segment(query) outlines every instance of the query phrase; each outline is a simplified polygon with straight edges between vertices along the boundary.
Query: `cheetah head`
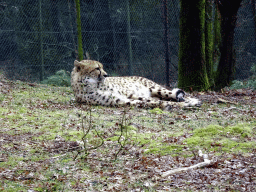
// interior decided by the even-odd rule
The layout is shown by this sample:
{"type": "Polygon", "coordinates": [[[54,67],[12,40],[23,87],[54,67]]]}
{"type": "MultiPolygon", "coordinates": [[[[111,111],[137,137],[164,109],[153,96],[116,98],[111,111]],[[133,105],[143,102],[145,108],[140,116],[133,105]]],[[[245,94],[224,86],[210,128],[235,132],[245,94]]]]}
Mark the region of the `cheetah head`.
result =
{"type": "Polygon", "coordinates": [[[100,62],[96,61],[88,60],[83,60],[79,62],[80,61],[75,60],[74,63],[74,68],[72,72],[73,78],[75,78],[74,81],[83,81],[87,79],[90,83],[91,82],[95,83],[104,81],[105,77],[107,77],[107,73],[103,70],[103,66],[100,62]]]}

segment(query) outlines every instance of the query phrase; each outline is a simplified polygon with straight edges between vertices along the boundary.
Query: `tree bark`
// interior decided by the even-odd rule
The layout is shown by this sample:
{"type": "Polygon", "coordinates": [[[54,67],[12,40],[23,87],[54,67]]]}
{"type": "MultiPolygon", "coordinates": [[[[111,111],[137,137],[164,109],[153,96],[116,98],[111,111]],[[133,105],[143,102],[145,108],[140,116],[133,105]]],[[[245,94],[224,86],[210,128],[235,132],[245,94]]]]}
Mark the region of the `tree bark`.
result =
{"type": "Polygon", "coordinates": [[[179,59],[179,66],[178,68],[179,72],[178,83],[178,87],[182,88],[186,90],[206,90],[210,87],[206,70],[205,51],[205,0],[198,0],[194,1],[188,0],[181,0],[180,30],[180,36],[179,59]]]}
{"type": "Polygon", "coordinates": [[[166,72],[166,86],[170,86],[170,80],[169,76],[170,70],[170,55],[169,57],[170,51],[169,41],[168,30],[168,13],[167,0],[163,0],[163,13],[164,17],[163,15],[164,31],[164,37],[165,53],[165,58],[166,70],[165,68],[166,72]]]}
{"type": "Polygon", "coordinates": [[[225,86],[229,86],[233,79],[234,79],[235,69],[235,56],[233,46],[234,35],[234,31],[237,19],[237,13],[239,8],[242,1],[243,0],[216,0],[217,4],[217,7],[220,13],[221,17],[221,39],[220,52],[221,54],[215,81],[216,85],[215,89],[218,90],[225,87],[225,86]]]}
{"type": "Polygon", "coordinates": [[[76,5],[77,19],[77,26],[78,38],[77,36],[78,40],[78,59],[79,61],[83,60],[83,52],[82,43],[83,45],[82,41],[82,37],[81,24],[80,6],[80,0],[75,0],[76,5]]]}
{"type": "Polygon", "coordinates": [[[213,51],[213,73],[215,79],[215,74],[216,74],[220,59],[220,52],[221,36],[220,15],[219,10],[215,7],[217,7],[217,2],[214,3],[216,4],[215,6],[214,15],[215,13],[214,24],[214,38],[213,42],[214,46],[213,51]]]}
{"type": "Polygon", "coordinates": [[[206,67],[207,73],[210,85],[212,86],[214,84],[213,71],[213,31],[213,5],[212,0],[206,0],[206,5],[205,24],[205,49],[206,67]]]}

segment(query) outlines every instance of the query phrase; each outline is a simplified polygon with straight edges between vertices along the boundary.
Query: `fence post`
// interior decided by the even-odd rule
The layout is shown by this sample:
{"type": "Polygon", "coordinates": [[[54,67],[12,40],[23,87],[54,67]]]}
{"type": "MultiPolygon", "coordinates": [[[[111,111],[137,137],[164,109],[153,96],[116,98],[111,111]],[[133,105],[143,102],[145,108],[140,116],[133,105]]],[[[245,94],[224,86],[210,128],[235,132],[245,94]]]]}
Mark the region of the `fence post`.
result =
{"type": "Polygon", "coordinates": [[[170,87],[169,76],[170,60],[169,52],[170,53],[169,47],[169,43],[168,28],[168,13],[167,0],[163,0],[163,14],[164,30],[164,38],[165,52],[165,56],[166,72],[166,86],[170,87]]]}
{"type": "Polygon", "coordinates": [[[127,29],[127,33],[128,49],[128,61],[129,71],[129,75],[133,75],[133,57],[132,50],[131,37],[131,33],[130,18],[130,13],[129,0],[125,0],[126,2],[124,3],[126,3],[125,7],[126,13],[127,19],[126,17],[127,29]]]}
{"type": "Polygon", "coordinates": [[[254,27],[255,39],[254,39],[256,42],[256,7],[255,0],[252,0],[251,3],[253,15],[254,23],[254,27]]]}
{"type": "Polygon", "coordinates": [[[40,81],[43,81],[44,77],[44,61],[43,46],[42,30],[42,0],[39,0],[39,29],[40,31],[39,36],[40,52],[40,60],[41,64],[40,71],[40,81]]]}

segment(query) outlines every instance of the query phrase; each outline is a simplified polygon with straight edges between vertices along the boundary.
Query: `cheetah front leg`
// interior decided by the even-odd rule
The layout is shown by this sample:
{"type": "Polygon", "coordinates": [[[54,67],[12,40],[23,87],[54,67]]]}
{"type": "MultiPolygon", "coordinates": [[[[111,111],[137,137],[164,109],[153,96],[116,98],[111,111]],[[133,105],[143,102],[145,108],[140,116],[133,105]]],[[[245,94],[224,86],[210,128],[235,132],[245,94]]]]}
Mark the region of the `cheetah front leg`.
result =
{"type": "Polygon", "coordinates": [[[104,91],[98,91],[93,95],[89,97],[87,97],[87,101],[88,99],[90,100],[89,102],[94,105],[111,106],[111,107],[118,106],[140,106],[144,105],[144,103],[143,101],[130,99],[123,95],[118,92],[104,91]]]}

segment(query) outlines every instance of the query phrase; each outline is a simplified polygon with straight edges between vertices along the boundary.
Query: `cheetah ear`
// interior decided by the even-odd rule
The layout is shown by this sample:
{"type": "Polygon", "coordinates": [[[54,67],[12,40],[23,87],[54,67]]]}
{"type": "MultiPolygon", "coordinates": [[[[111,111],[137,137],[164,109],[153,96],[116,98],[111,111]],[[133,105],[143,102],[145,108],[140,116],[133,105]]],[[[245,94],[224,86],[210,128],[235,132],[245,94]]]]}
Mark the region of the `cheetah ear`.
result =
{"type": "Polygon", "coordinates": [[[77,73],[78,72],[82,69],[84,68],[84,67],[81,62],[80,62],[77,60],[74,61],[74,65],[76,68],[77,73]]]}
{"type": "Polygon", "coordinates": [[[81,64],[77,59],[76,61],[75,59],[74,64],[76,67],[81,66],[81,64]]]}

